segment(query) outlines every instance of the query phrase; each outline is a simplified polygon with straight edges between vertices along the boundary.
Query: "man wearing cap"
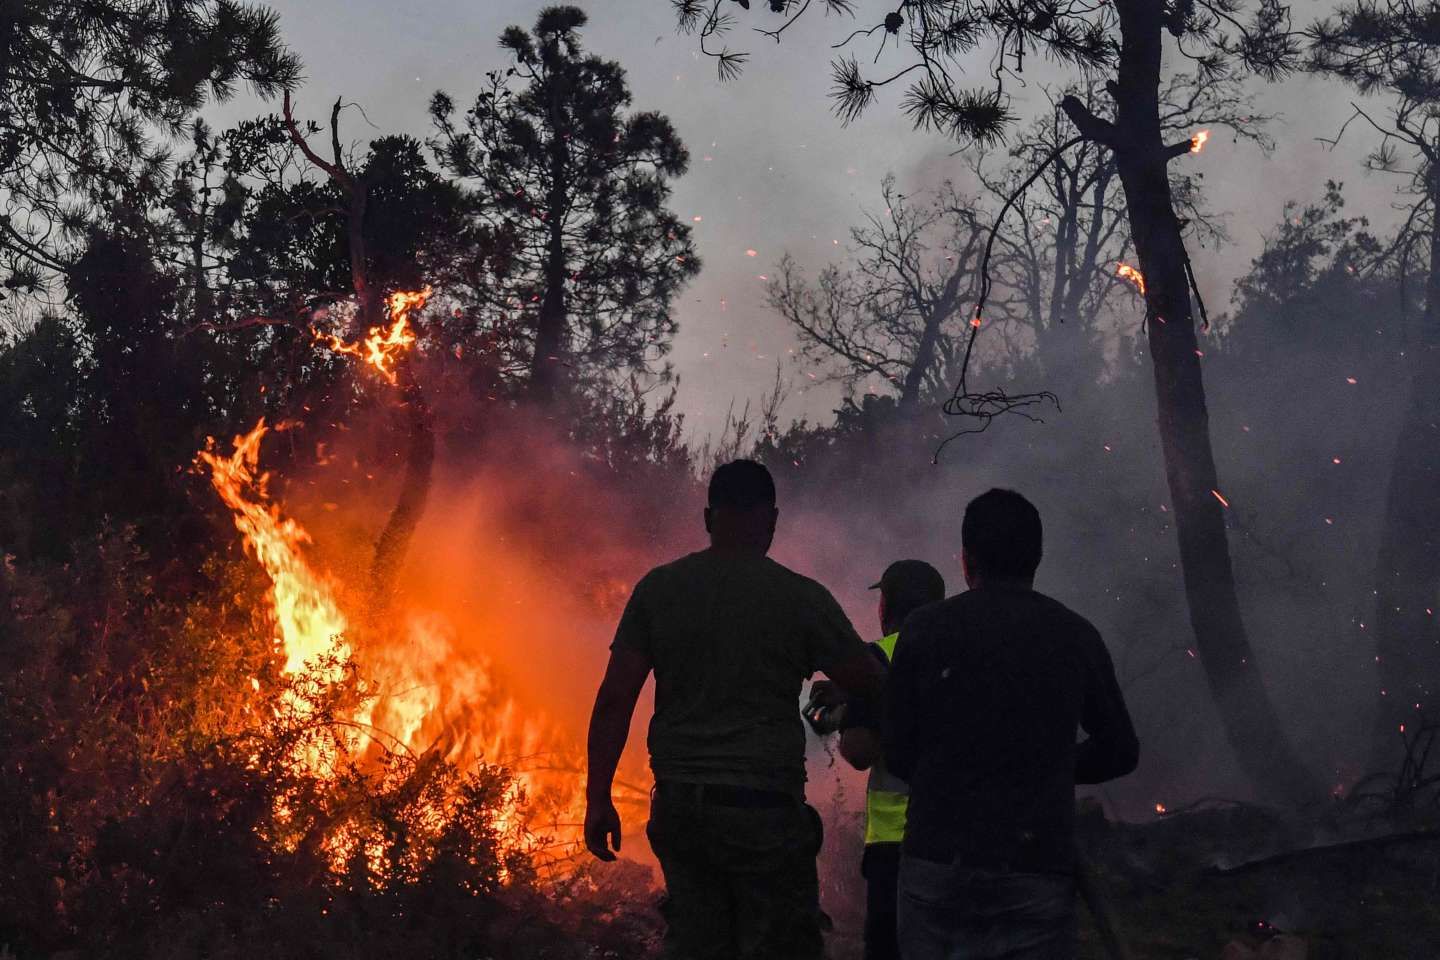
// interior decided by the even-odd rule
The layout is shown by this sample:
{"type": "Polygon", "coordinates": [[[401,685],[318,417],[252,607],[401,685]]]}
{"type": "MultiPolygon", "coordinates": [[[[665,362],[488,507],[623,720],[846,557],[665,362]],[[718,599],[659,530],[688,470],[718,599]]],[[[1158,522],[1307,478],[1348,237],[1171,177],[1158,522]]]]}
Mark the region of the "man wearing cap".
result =
{"type": "MultiPolygon", "coordinates": [[[[866,798],[865,843],[861,866],[867,889],[864,941],[864,960],[897,960],[900,956],[897,938],[897,884],[909,791],[905,782],[888,771],[881,756],[878,712],[859,701],[841,702],[835,692],[822,682],[816,684],[806,715],[818,734],[840,729],[840,755],[858,770],[870,770],[866,798]]],[[[873,588],[880,591],[878,614],[884,636],[870,647],[880,663],[888,666],[905,619],[915,610],[946,598],[943,576],[932,565],[920,560],[900,560],[889,565],[873,588]]]]}
{"type": "Polygon", "coordinates": [[[586,847],[598,858],[612,861],[621,844],[621,820],[611,800],[612,783],[640,691],[652,669],[656,677],[655,708],[648,739],[655,786],[647,835],[664,875],[667,891],[665,956],[670,960],[817,960],[823,955],[816,858],[822,841],[819,816],[804,800],[805,734],[796,710],[803,681],[819,670],[856,697],[873,700],[881,694],[884,672],[826,588],[767,558],[776,527],[775,487],[768,471],[756,462],[740,459],[715,470],[704,515],[711,547],[654,569],[638,582],[621,618],[591,718],[585,828],[586,847]]]}

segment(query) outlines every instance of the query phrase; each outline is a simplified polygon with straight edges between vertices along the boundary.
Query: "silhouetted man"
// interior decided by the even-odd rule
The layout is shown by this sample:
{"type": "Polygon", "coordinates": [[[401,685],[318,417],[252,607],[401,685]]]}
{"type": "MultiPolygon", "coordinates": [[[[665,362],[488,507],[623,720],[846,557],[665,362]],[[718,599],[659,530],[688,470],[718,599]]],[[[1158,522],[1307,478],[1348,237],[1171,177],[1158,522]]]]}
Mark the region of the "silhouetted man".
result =
{"type": "Polygon", "coordinates": [[[665,877],[668,894],[666,956],[678,960],[809,960],[823,955],[815,857],[821,845],[820,817],[804,801],[804,729],[797,710],[802,682],[818,669],[858,696],[879,697],[883,672],[826,588],[767,558],[778,516],[773,480],[763,465],[743,460],[725,464],[712,475],[705,521],[712,546],[650,571],[635,587],[619,625],[591,718],[585,837],[592,854],[609,861],[620,848],[620,820],[611,800],[611,785],[639,693],[651,669],[656,675],[655,710],[647,740],[656,783],[647,834],[665,877]]]}
{"type": "Polygon", "coordinates": [[[1102,782],[1131,772],[1138,762],[1138,744],[1107,650],[1094,626],[1056,601],[1032,590],[1042,550],[1041,520],[1033,505],[1014,491],[991,490],[969,503],[962,524],[962,559],[968,591],[915,613],[903,624],[887,686],[881,735],[889,769],[911,785],[897,902],[901,953],[906,960],[1068,960],[1076,956],[1074,784],[1102,782]],[[1077,727],[1089,735],[1077,745],[1077,727]]]}
{"type": "MultiPolygon", "coordinates": [[[[897,884],[908,799],[908,785],[886,768],[881,755],[878,715],[855,700],[842,705],[823,683],[815,683],[808,715],[818,734],[840,730],[839,750],[843,758],[858,770],[868,770],[864,843],[861,870],[867,889],[864,929],[864,960],[898,960],[900,955],[897,937],[897,884]]],[[[914,610],[945,599],[944,577],[930,564],[917,560],[900,560],[889,565],[873,588],[880,591],[878,613],[883,637],[870,647],[880,663],[890,664],[901,625],[914,610]]]]}

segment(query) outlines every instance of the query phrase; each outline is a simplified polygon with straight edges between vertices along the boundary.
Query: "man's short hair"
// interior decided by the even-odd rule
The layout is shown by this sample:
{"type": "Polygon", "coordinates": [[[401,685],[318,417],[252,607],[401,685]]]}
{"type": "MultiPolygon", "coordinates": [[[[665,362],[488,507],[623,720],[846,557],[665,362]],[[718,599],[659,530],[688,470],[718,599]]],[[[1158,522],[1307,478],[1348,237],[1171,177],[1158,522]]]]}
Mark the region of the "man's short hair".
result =
{"type": "Polygon", "coordinates": [[[1033,577],[1042,557],[1043,532],[1039,512],[1025,497],[1015,491],[995,488],[973,499],[966,508],[962,524],[962,545],[969,558],[972,573],[985,577],[1029,579],[1033,577]]]}
{"type": "Polygon", "coordinates": [[[710,481],[708,495],[708,505],[713,508],[720,507],[747,509],[763,506],[773,507],[776,502],[776,491],[773,479],[767,468],[754,460],[740,459],[723,464],[715,470],[710,481]]]}

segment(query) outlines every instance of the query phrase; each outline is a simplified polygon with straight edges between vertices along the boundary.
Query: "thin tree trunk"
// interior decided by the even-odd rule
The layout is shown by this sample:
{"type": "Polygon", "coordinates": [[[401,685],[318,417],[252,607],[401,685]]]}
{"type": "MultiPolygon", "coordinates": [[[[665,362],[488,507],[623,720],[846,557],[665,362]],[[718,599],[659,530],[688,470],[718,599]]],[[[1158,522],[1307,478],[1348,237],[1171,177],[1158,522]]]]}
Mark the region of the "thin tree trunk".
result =
{"type": "Polygon", "coordinates": [[[432,477],[435,448],[432,413],[415,375],[411,357],[407,354],[397,359],[396,370],[409,432],[404,477],[400,494],[376,543],[370,571],[372,615],[378,617],[385,613],[396,590],[397,575],[426,505],[432,477]]]}
{"type": "Polygon", "coordinates": [[[564,239],[564,220],[569,188],[567,173],[569,161],[563,132],[565,128],[558,79],[552,78],[550,121],[550,186],[547,198],[548,234],[544,273],[545,290],[538,316],[531,369],[530,395],[543,404],[554,400],[563,378],[567,317],[565,286],[568,279],[568,267],[564,239]]]}
{"type": "MultiPolygon", "coordinates": [[[[1375,632],[1380,689],[1374,761],[1378,767],[1391,767],[1403,751],[1401,724],[1417,728],[1421,709],[1431,704],[1429,695],[1440,681],[1440,633],[1434,613],[1440,591],[1440,229],[1432,228],[1422,334],[1412,346],[1413,361],[1409,396],[1392,461],[1377,563],[1375,632]]],[[[1440,200],[1440,167],[1433,167],[1429,176],[1428,190],[1432,211],[1440,200]]]]}
{"type": "Polygon", "coordinates": [[[959,306],[959,289],[961,272],[958,268],[949,277],[939,297],[931,303],[925,317],[925,324],[914,356],[904,379],[897,407],[898,412],[903,415],[912,414],[918,409],[925,377],[935,363],[940,331],[943,324],[959,306]]]}
{"type": "Polygon", "coordinates": [[[1153,367],[1162,448],[1179,541],[1181,567],[1197,653],[1228,738],[1246,774],[1264,797],[1273,800],[1312,801],[1323,795],[1319,783],[1297,758],[1261,679],[1239,607],[1208,424],[1208,416],[1186,268],[1187,259],[1167,175],[1167,161],[1186,149],[1163,144],[1158,105],[1163,5],[1148,0],[1122,0],[1116,4],[1121,17],[1122,45],[1117,82],[1110,88],[1118,106],[1114,125],[1097,118],[1072,97],[1063,106],[1082,133],[1112,146],[1126,199],[1131,229],[1146,285],[1148,339],[1153,367]]]}

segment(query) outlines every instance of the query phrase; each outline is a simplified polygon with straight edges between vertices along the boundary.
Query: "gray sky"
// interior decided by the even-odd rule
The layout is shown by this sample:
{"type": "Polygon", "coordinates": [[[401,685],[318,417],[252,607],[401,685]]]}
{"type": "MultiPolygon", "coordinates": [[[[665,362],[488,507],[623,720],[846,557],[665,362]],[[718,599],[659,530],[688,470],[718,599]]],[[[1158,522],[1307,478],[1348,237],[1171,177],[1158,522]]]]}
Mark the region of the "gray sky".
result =
{"type": "MultiPolygon", "coordinates": [[[[817,13],[788,33],[782,46],[751,32],[744,19],[729,42],[753,55],[741,79],[721,86],[710,61],[698,54],[695,38],[676,35],[671,5],[663,0],[593,0],[580,4],[593,18],[583,35],[588,49],[621,62],[628,72],[635,108],[659,110],[671,118],[692,155],[691,172],[675,184],[672,206],[693,227],[705,268],[676,304],[680,328],[672,358],[681,377],[680,403],[694,436],[720,429],[727,405],[759,397],[773,382],[776,358],[785,360],[784,376],[794,385],[781,417],[826,415],[840,394],[834,385],[814,385],[806,365],[792,362],[796,339],[763,304],[763,280],[786,250],[812,268],[840,255],[862,207],[878,208],[880,178],[893,172],[906,192],[962,175],[963,161],[941,137],[914,132],[887,94],[860,121],[845,129],[828,111],[830,45],[854,27],[817,13]]],[[[306,83],[297,97],[299,115],[322,121],[337,95],[363,106],[374,130],[351,110],[345,132],[359,143],[381,133],[429,134],[426,103],[433,90],[444,89],[465,106],[477,91],[482,73],[506,62],[495,40],[506,25],[532,26],[539,0],[420,0],[406,4],[372,0],[272,0],[288,42],[305,62],[306,83]]],[[[1191,253],[1212,313],[1225,309],[1233,279],[1258,251],[1261,232],[1274,228],[1285,199],[1317,199],[1327,177],[1347,181],[1350,209],[1384,219],[1392,185],[1358,167],[1372,133],[1354,126],[1341,150],[1328,151],[1314,138],[1333,135],[1350,111],[1351,93],[1336,85],[1305,78],[1262,91],[1261,110],[1281,114],[1270,129],[1279,146],[1271,158],[1218,133],[1200,157],[1181,160],[1203,173],[1212,208],[1230,213],[1231,246],[1191,253]]],[[[213,114],[218,123],[272,109],[242,96],[213,114]]],[[[1297,24],[1325,4],[1296,3],[1297,24]]],[[[1029,73],[1031,84],[1058,78],[1029,73]]]]}

